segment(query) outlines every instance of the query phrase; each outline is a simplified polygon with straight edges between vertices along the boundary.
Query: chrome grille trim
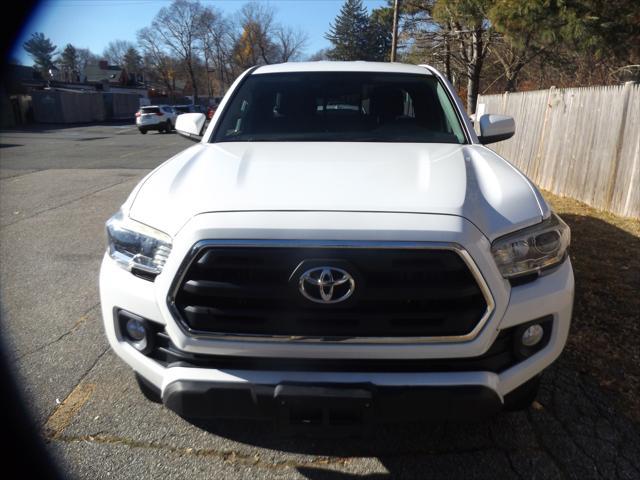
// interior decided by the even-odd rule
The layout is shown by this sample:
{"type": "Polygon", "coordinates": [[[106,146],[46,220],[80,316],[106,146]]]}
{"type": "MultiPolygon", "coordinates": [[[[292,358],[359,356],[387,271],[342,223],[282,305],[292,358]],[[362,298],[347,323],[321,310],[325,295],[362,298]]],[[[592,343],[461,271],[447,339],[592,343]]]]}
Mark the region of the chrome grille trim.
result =
{"type": "Polygon", "coordinates": [[[495,300],[481,272],[466,249],[456,243],[441,242],[365,241],[307,240],[277,240],[243,239],[237,240],[211,239],[197,242],[191,249],[181,264],[173,281],[167,297],[167,305],[175,321],[184,334],[190,337],[203,340],[265,342],[309,343],[322,344],[330,343],[339,344],[417,344],[440,343],[459,343],[472,341],[478,336],[490,318],[495,309],[495,300]],[[448,250],[457,253],[469,269],[480,289],[487,305],[486,311],[473,329],[464,335],[428,337],[355,337],[334,339],[325,337],[278,335],[254,335],[208,332],[195,330],[189,327],[178,311],[175,300],[186,274],[202,249],[212,247],[290,248],[343,248],[366,249],[413,249],[448,250]]]}

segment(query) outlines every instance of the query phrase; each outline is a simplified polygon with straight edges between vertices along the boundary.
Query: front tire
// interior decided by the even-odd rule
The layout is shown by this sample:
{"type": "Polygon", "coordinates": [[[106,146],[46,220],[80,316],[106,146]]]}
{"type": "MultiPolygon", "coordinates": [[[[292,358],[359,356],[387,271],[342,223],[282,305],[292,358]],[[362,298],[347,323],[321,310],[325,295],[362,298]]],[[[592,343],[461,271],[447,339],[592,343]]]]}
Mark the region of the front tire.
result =
{"type": "Polygon", "coordinates": [[[140,133],[144,135],[145,134],[147,133],[147,130],[145,129],[139,129],[140,133]]]}
{"type": "Polygon", "coordinates": [[[161,394],[159,390],[155,386],[150,383],[139,374],[135,371],[135,378],[139,388],[144,397],[154,403],[162,403],[161,394]]]}

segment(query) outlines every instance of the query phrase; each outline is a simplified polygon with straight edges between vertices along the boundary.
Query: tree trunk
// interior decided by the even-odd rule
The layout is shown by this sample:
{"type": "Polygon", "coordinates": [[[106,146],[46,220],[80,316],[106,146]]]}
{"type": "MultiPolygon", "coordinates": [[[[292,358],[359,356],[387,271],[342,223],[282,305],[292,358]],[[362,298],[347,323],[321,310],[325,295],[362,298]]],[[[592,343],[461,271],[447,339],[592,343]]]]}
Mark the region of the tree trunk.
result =
{"type": "Polygon", "coordinates": [[[510,70],[505,72],[506,81],[506,85],[505,90],[508,92],[516,92],[517,79],[520,72],[524,66],[526,62],[517,62],[510,70]]]}
{"type": "Polygon", "coordinates": [[[192,83],[193,97],[193,104],[196,104],[198,101],[198,92],[195,74],[191,65],[189,65],[189,75],[192,83]]]}
{"type": "Polygon", "coordinates": [[[467,110],[469,115],[474,114],[476,109],[477,103],[477,99],[479,91],[479,82],[480,84],[479,72],[477,73],[473,66],[471,66],[467,82],[467,110]]]}
{"type": "Polygon", "coordinates": [[[447,79],[453,84],[453,81],[451,71],[451,62],[450,39],[446,35],[444,40],[445,46],[445,74],[447,79]]]}
{"type": "Polygon", "coordinates": [[[209,56],[206,49],[205,50],[204,58],[205,62],[205,74],[207,86],[207,93],[208,97],[212,97],[212,88],[210,75],[209,60],[209,56]]]}
{"type": "Polygon", "coordinates": [[[483,52],[482,27],[478,27],[472,34],[472,58],[467,67],[467,74],[468,78],[467,85],[467,109],[469,115],[475,113],[480,86],[480,79],[483,63],[483,52]]]}
{"type": "Polygon", "coordinates": [[[224,61],[226,60],[220,55],[218,57],[218,65],[220,78],[219,79],[219,89],[218,93],[221,95],[226,89],[227,85],[227,81],[228,75],[226,75],[226,70],[224,61]]]}

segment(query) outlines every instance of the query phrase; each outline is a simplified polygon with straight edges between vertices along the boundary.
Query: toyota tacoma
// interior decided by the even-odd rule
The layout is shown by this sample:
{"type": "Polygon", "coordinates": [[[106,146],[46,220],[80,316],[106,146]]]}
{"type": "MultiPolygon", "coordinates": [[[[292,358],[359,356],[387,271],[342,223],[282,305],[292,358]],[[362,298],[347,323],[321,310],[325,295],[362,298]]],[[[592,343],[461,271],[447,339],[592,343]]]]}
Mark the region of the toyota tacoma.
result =
{"type": "Polygon", "coordinates": [[[525,409],[535,398],[541,373],[560,355],[567,338],[573,305],[574,279],[568,252],[571,232],[528,178],[485,145],[511,137],[516,129],[512,117],[488,114],[476,119],[478,134],[452,87],[438,71],[428,66],[359,62],[313,62],[258,66],[243,73],[230,88],[207,127],[203,113],[188,113],[177,117],[177,132],[198,142],[159,166],[142,180],[106,226],[108,243],[100,274],[101,307],[107,336],[113,350],[133,369],[144,394],[187,418],[238,417],[275,420],[285,428],[362,425],[381,421],[487,417],[505,409],[525,409]]]}

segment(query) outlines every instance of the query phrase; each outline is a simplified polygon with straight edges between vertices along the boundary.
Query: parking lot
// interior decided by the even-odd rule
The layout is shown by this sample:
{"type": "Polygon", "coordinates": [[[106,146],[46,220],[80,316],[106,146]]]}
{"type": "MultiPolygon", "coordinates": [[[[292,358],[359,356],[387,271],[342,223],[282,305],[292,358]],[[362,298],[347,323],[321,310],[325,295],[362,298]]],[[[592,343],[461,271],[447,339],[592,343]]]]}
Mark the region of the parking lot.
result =
{"type": "Polygon", "coordinates": [[[640,435],[638,425],[623,414],[612,395],[587,374],[579,371],[563,357],[545,375],[540,398],[527,412],[506,413],[486,422],[384,426],[361,438],[289,438],[276,434],[270,424],[231,422],[191,423],[141,396],[131,371],[109,349],[103,333],[99,308],[98,269],[105,248],[104,221],[115,212],[138,181],[154,167],[192,143],[174,134],[139,134],[131,124],[58,128],[43,127],[0,132],[0,277],[2,308],[2,338],[11,366],[23,388],[26,400],[52,454],[62,470],[78,478],[307,478],[311,479],[386,478],[640,478],[640,435]]]}

